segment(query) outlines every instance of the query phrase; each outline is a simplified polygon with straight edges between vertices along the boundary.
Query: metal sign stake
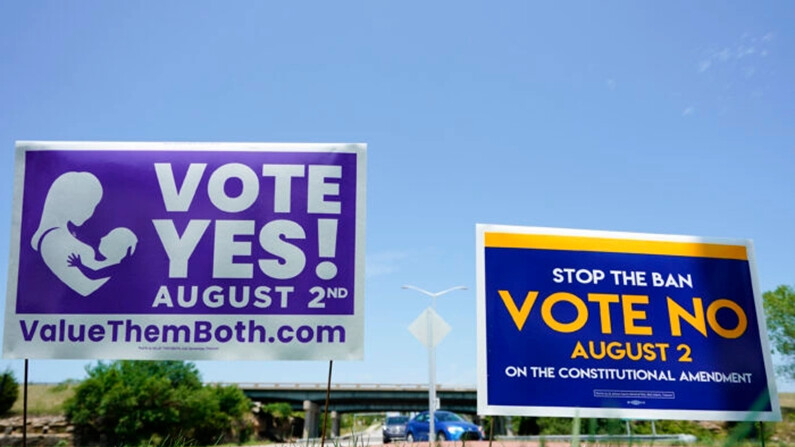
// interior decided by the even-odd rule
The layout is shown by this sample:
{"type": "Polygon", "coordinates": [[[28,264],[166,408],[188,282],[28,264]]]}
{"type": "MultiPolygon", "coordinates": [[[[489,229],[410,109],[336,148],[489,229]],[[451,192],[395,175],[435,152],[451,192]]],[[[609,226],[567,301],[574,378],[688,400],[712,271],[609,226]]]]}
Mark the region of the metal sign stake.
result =
{"type": "Polygon", "coordinates": [[[325,442],[326,436],[327,425],[329,404],[330,398],[330,390],[333,364],[333,360],[329,360],[329,366],[327,383],[325,405],[323,420],[321,439],[321,443],[320,446],[323,447],[325,442]]]}
{"type": "Polygon", "coordinates": [[[23,398],[23,431],[22,446],[27,447],[27,423],[28,401],[28,374],[29,360],[26,358],[24,361],[24,375],[23,398]]]}

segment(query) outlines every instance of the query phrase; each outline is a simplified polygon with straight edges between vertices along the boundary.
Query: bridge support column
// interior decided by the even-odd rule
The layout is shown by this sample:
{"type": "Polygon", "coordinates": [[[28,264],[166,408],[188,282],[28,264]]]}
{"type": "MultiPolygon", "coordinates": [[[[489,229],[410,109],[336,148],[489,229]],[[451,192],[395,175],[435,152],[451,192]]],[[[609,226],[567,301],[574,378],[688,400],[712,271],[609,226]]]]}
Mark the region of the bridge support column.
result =
{"type": "Polygon", "coordinates": [[[338,438],[340,435],[340,419],[341,421],[340,414],[336,411],[331,411],[331,433],[333,437],[338,438]]]}
{"type": "MultiPolygon", "coordinates": [[[[496,436],[501,435],[505,435],[509,434],[508,429],[506,422],[506,418],[501,416],[496,416],[491,420],[494,425],[493,430],[493,435],[496,436]]],[[[486,435],[488,436],[488,432],[486,435]]]]}
{"type": "Polygon", "coordinates": [[[510,416],[506,416],[506,435],[511,436],[515,436],[513,429],[512,417],[510,416]]]}
{"type": "Polygon", "coordinates": [[[304,439],[318,438],[319,434],[319,424],[320,420],[319,415],[319,406],[313,402],[306,399],[303,403],[303,408],[305,412],[303,436],[304,439]]]}

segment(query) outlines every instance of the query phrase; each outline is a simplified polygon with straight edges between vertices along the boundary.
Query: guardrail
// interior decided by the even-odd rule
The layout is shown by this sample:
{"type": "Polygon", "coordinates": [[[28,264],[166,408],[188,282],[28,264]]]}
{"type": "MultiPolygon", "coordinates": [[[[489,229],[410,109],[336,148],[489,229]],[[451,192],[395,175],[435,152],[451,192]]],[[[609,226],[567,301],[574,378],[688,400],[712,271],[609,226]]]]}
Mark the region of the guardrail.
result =
{"type": "MultiPolygon", "coordinates": [[[[234,382],[214,382],[213,385],[235,385],[240,388],[251,389],[274,389],[297,390],[325,390],[327,385],[320,383],[256,383],[234,382]]],[[[332,390],[369,390],[392,391],[420,391],[428,389],[428,384],[349,384],[338,383],[330,385],[332,390]]],[[[437,390],[450,391],[475,392],[476,386],[437,385],[437,390]]]]}
{"type": "MultiPolygon", "coordinates": [[[[698,440],[694,435],[688,434],[657,434],[655,435],[581,435],[577,437],[581,442],[622,441],[636,442],[653,441],[666,441],[686,443],[694,443],[698,440]]],[[[502,441],[533,441],[538,442],[542,440],[547,441],[555,441],[572,442],[574,435],[544,435],[542,436],[496,436],[494,439],[502,441]]]]}

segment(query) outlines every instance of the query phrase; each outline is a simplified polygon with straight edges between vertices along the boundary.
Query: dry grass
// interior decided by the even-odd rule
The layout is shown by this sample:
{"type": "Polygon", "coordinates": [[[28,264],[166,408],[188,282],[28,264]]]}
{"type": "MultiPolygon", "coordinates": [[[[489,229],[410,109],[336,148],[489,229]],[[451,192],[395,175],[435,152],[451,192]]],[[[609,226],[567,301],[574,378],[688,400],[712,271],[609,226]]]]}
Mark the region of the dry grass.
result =
{"type": "Polygon", "coordinates": [[[795,409],[795,393],[779,393],[780,406],[783,408],[788,408],[795,409]]]}
{"type": "MultiPolygon", "coordinates": [[[[63,413],[63,405],[66,400],[73,395],[76,384],[61,384],[57,385],[45,384],[28,384],[28,414],[35,415],[57,415],[63,413]]],[[[23,386],[20,385],[19,397],[12,408],[11,414],[22,414],[23,410],[23,386]]]]}

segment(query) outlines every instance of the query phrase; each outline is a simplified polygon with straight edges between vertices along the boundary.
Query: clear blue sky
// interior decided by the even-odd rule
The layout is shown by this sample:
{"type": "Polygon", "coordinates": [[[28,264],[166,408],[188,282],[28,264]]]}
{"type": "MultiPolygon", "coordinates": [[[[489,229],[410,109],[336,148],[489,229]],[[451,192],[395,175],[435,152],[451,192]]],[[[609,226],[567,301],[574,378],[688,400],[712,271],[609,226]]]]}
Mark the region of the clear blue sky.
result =
{"type": "MultiPolygon", "coordinates": [[[[475,384],[475,222],[754,239],[762,290],[795,283],[795,81],[795,6],[790,2],[495,2],[452,2],[80,1],[1,1],[0,9],[0,273],[7,268],[14,140],[368,142],[367,280],[365,361],[335,363],[335,382],[426,383],[428,356],[406,328],[430,302],[422,294],[399,289],[405,282],[434,291],[461,284],[471,288],[439,299],[438,312],[453,328],[438,354],[438,381],[444,384],[475,384]]],[[[326,362],[198,362],[205,380],[239,382],[325,382],[326,362]]],[[[86,362],[32,360],[30,380],[49,383],[83,376],[86,362]]],[[[22,361],[1,360],[0,367],[10,366],[21,378],[22,361]]]]}

